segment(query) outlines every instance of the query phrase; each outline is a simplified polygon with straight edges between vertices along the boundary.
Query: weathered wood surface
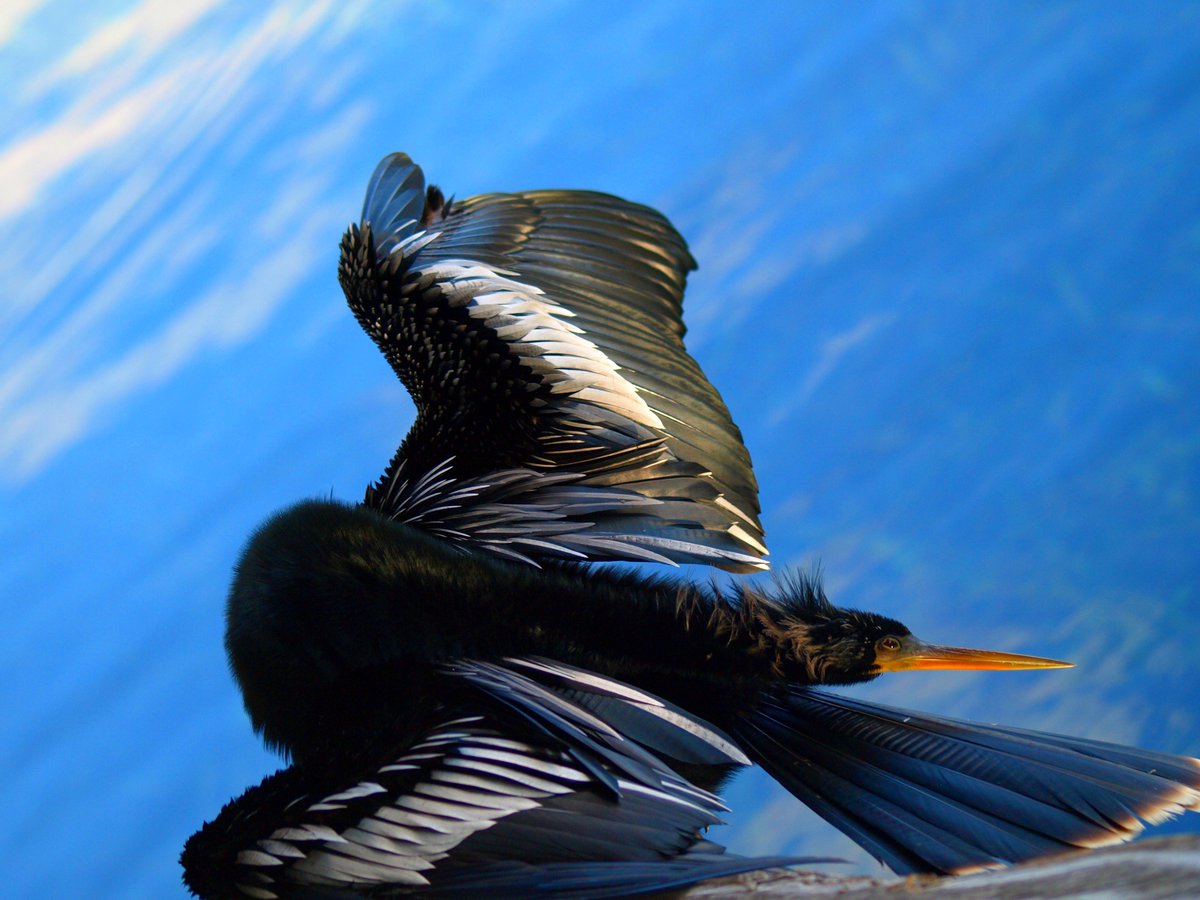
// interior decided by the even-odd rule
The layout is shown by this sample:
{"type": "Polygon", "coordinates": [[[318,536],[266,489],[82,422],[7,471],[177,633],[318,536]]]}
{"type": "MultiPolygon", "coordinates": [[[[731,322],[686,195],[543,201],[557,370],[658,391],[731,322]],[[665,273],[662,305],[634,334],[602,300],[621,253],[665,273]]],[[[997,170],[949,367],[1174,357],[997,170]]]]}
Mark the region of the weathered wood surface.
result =
{"type": "Polygon", "coordinates": [[[749,873],[704,884],[681,894],[689,900],[723,897],[787,898],[832,897],[848,900],[895,900],[899,897],[914,896],[951,900],[983,900],[987,898],[1069,898],[1084,896],[1112,898],[1173,898],[1200,897],[1200,834],[1144,840],[1138,843],[1051,858],[1001,870],[951,878],[916,876],[904,879],[878,879],[836,876],[828,871],[783,870],[749,873]]]}

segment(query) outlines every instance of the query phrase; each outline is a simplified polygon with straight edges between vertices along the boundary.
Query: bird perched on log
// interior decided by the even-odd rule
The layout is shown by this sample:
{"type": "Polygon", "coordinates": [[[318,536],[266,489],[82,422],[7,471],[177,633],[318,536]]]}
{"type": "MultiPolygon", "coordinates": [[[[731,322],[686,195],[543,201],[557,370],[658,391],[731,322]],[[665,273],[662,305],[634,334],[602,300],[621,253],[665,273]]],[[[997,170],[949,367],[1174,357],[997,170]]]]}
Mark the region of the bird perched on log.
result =
{"type": "Polygon", "coordinates": [[[1200,761],[1116,745],[900,710],[819,690],[909,669],[1028,669],[1067,665],[1038,657],[928,645],[886,616],[835,607],[807,576],[720,586],[591,564],[603,560],[705,563],[741,573],[763,568],[766,552],[750,458],[722,400],[684,348],[681,303],[691,256],[676,230],[654,210],[600,193],[540,190],[448,201],[403,153],[383,159],[369,184],[361,222],[343,238],[339,276],[352,310],[414,397],[417,421],[364,502],[305,501],[273,517],[253,535],[237,567],[228,603],[226,647],[253,726],[293,764],[236,800],[187,843],[184,880],[203,897],[325,897],[408,891],[609,896],[666,889],[778,860],[735,860],[699,837],[721,807],[710,791],[736,766],[757,762],[793,794],[897,872],[957,873],[1126,840],[1150,823],[1200,803],[1200,761]]]}

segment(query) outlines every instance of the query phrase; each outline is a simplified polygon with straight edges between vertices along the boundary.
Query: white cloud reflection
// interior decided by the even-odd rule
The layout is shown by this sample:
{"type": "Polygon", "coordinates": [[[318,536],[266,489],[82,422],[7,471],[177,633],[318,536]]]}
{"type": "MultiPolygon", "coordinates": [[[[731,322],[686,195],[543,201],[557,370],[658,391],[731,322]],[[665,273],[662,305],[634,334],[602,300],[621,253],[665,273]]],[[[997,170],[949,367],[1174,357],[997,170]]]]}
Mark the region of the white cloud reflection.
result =
{"type": "MultiPolygon", "coordinates": [[[[8,292],[0,320],[0,468],[9,483],[26,481],[128,399],[164,382],[201,356],[252,338],[324,258],[325,222],[346,217],[318,199],[330,184],[322,171],[338,158],[372,118],[370,101],[339,102],[311,55],[276,78],[255,77],[304,44],[330,44],[325,25],[336,19],[344,36],[346,12],[329,3],[276,5],[243,19],[239,28],[206,29],[206,21],[222,4],[208,0],[162,3],[149,0],[76,40],[59,60],[15,87],[28,125],[0,147],[0,271],[8,292]],[[287,126],[288,108],[305,104],[321,90],[323,110],[309,117],[291,152],[258,159],[238,137],[287,126]],[[234,265],[204,266],[210,253],[234,265]]],[[[0,21],[0,39],[20,22],[11,8],[0,21]]]]}
{"type": "Polygon", "coordinates": [[[0,47],[8,42],[34,12],[43,4],[42,0],[6,0],[0,7],[0,47]]]}

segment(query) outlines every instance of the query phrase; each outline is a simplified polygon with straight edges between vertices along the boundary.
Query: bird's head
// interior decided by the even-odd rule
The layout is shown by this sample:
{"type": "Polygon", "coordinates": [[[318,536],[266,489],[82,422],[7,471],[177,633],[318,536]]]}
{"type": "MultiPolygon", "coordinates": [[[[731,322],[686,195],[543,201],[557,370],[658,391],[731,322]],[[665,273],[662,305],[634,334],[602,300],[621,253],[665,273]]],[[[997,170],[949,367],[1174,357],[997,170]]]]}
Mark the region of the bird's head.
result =
{"type": "Polygon", "coordinates": [[[803,577],[790,579],[782,604],[787,611],[784,625],[795,655],[812,684],[849,684],[871,680],[886,672],[910,670],[1005,670],[1071,667],[1072,663],[1022,654],[937,645],[920,640],[901,622],[880,614],[836,607],[827,600],[817,579],[803,577]]]}

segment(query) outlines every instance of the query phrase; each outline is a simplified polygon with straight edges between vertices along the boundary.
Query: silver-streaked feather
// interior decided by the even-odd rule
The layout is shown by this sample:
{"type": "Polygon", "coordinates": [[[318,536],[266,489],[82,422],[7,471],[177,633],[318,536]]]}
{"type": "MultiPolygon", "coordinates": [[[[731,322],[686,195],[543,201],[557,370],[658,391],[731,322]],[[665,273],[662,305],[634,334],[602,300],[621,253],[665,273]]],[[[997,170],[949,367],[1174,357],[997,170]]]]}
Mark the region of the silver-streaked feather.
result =
{"type": "Polygon", "coordinates": [[[418,419],[382,479],[367,492],[367,505],[448,538],[533,564],[549,558],[706,563],[741,572],[766,567],[755,482],[748,454],[722,400],[684,347],[681,307],[686,274],[695,265],[678,233],[658,212],[611,196],[584,191],[544,191],[484,195],[446,204],[434,189],[426,197],[423,174],[406,155],[396,153],[382,160],[368,187],[360,225],[352,226],[343,241],[339,277],[356,316],[414,396],[418,419]]]}
{"type": "MultiPolygon", "coordinates": [[[[746,758],[713,727],[684,713],[659,719],[636,740],[621,732],[622,710],[674,709],[653,695],[606,677],[549,661],[512,659],[501,665],[463,660],[446,667],[446,677],[470,685],[484,702],[477,712],[451,714],[416,743],[345,788],[296,798],[285,807],[283,819],[235,853],[232,881],[243,896],[286,898],[312,890],[338,896],[384,888],[399,892],[436,891],[442,877],[459,878],[515,862],[532,866],[593,860],[598,863],[687,861],[695,850],[697,866],[753,867],[750,861],[738,863],[698,836],[725,809],[716,797],[679,777],[651,750],[705,744],[702,757],[711,764],[742,764],[746,758]],[[575,701],[584,695],[604,700],[590,708],[575,701]]],[[[638,877],[653,878],[653,868],[638,877]]]]}

